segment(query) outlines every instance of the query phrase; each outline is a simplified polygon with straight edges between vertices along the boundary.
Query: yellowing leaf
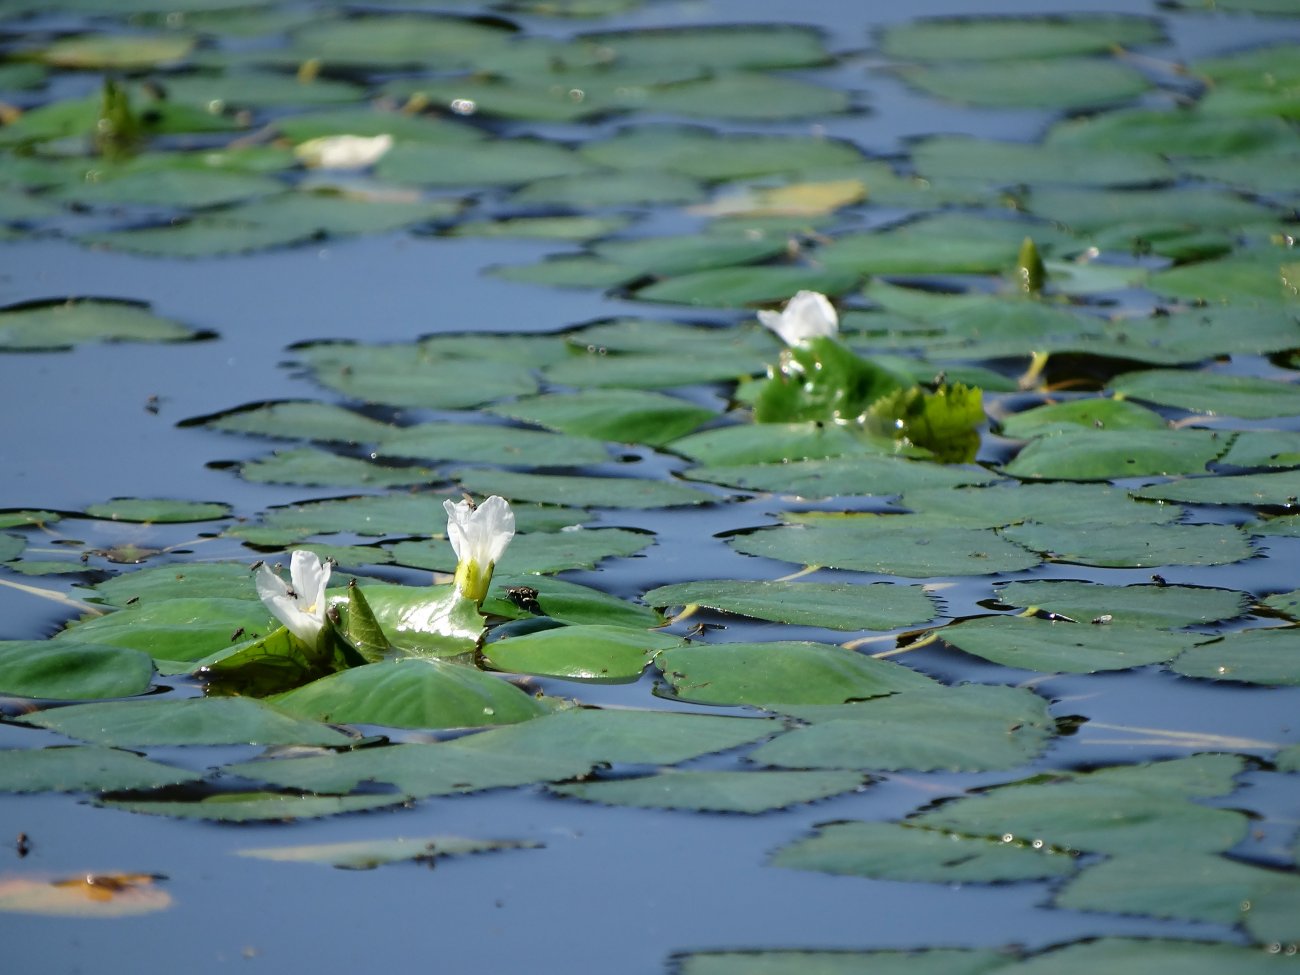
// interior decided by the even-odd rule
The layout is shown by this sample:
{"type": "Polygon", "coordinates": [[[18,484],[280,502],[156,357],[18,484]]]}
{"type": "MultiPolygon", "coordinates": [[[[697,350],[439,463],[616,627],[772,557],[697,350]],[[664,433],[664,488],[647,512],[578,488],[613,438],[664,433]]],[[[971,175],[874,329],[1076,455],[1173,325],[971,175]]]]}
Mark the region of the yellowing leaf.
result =
{"type": "Polygon", "coordinates": [[[821,216],[861,201],[867,197],[867,186],[858,179],[846,179],[831,181],[799,183],[780,187],[752,190],[726,197],[692,209],[693,213],[708,216],[821,216]]]}
{"type": "Polygon", "coordinates": [[[140,873],[103,874],[87,873],[76,877],[53,880],[34,877],[13,877],[0,879],[0,911],[57,916],[98,917],[116,917],[150,913],[168,908],[172,902],[170,894],[157,887],[161,876],[140,873]]]}

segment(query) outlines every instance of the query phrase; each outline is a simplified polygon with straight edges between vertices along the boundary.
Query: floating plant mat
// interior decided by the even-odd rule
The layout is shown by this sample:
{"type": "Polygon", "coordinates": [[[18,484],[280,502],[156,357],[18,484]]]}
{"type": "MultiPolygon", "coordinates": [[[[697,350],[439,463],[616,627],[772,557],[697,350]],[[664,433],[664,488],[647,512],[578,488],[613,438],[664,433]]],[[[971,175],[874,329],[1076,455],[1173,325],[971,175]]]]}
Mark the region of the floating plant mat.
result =
{"type": "MultiPolygon", "coordinates": [[[[190,463],[205,486],[191,495],[142,465],[133,487],[106,498],[86,476],[66,503],[24,495],[0,515],[0,584],[17,601],[47,597],[0,641],[0,793],[73,793],[151,852],[178,836],[224,898],[226,874],[207,857],[225,828],[358,814],[308,836],[227,845],[256,882],[240,898],[259,910],[289,897],[286,861],[384,869],[395,884],[431,882],[408,864],[461,853],[532,848],[531,856],[440,865],[432,896],[356,898],[357,876],[315,872],[359,912],[421,903],[457,920],[444,894],[478,912],[484,874],[532,896],[530,868],[573,891],[574,845],[654,835],[656,850],[725,850],[817,909],[842,884],[941,884],[979,917],[987,898],[1033,896],[1061,933],[1040,949],[1014,912],[974,935],[938,911],[923,936],[853,935],[864,951],[829,950],[779,924],[753,951],[720,914],[703,937],[648,875],[630,877],[691,952],[672,961],[681,972],[1270,971],[1294,963],[1300,883],[1286,797],[1300,768],[1293,721],[1300,668],[1294,510],[1300,486],[1295,162],[1298,158],[1295,22],[1250,20],[1271,43],[1178,63],[1189,24],[1211,24],[1190,0],[1149,13],[933,17],[875,25],[678,24],[682,12],[629,0],[451,0],[435,15],[408,3],[344,12],[251,1],[13,4],[0,43],[0,232],[6,248],[39,247],[124,271],[45,295],[42,274],[1,279],[0,353],[52,392],[29,395],[33,430],[62,404],[56,360],[113,402],[197,448],[206,468],[169,442],[149,463],[190,463]],[[363,307],[339,327],[295,327],[296,345],[189,284],[216,268],[257,289],[257,269],[324,262],[363,307]],[[952,121],[883,145],[863,134],[901,80],[916,118],[952,121]],[[498,322],[442,299],[440,273],[502,295],[516,314],[498,322]],[[494,802],[520,827],[479,837],[419,817],[474,818],[494,802]],[[257,388],[254,354],[282,363],[281,382],[257,388]],[[215,355],[235,368],[229,391],[210,379],[215,355]],[[159,831],[131,813],[181,820],[159,831]]],[[[161,909],[154,874],[0,882],[0,910],[161,909]]],[[[210,914],[189,859],[159,857],[181,890],[175,910],[210,914]]],[[[1287,13],[1271,0],[1220,1],[1217,19],[1287,13]]],[[[451,924],[437,949],[450,961],[475,926],[451,924]]],[[[115,436],[87,399],[81,437],[115,436]]],[[[535,951],[534,928],[490,948],[535,951]]],[[[745,909],[766,925],[774,886],[745,909]]],[[[308,295],[275,315],[316,315],[308,295]]],[[[82,443],[49,445],[75,465],[82,443]]]]}

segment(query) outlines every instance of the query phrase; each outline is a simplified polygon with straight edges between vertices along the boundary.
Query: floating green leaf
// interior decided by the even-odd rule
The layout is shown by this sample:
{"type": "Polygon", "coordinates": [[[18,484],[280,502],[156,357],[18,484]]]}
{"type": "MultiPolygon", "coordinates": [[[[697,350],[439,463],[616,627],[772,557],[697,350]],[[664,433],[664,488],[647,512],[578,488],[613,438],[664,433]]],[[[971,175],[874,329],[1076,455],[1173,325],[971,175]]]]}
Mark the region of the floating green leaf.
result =
{"type": "Polygon", "coordinates": [[[488,664],[496,670],[580,680],[613,681],[634,681],[659,650],[681,645],[682,639],[671,635],[605,624],[580,624],[554,628],[493,641],[484,647],[483,655],[488,664]]]}
{"type": "Polygon", "coordinates": [[[322,105],[356,102],[364,98],[365,90],[354,84],[334,79],[296,77],[292,75],[267,72],[245,72],[214,75],[193,74],[169,77],[166,86],[167,100],[190,103],[213,111],[255,108],[275,108],[285,104],[322,105]]]}
{"type": "Polygon", "coordinates": [[[1079,781],[1165,791],[1184,797],[1228,795],[1237,789],[1236,777],[1246,770],[1246,761],[1240,756],[1217,753],[1205,753],[1184,758],[1125,765],[1106,766],[1076,775],[1079,781]]]}
{"type": "Polygon", "coordinates": [[[1005,842],[999,838],[957,835],[944,830],[918,828],[904,824],[873,822],[845,822],[822,826],[815,835],[779,849],[769,862],[774,866],[877,879],[950,883],[989,883],[1051,878],[1069,874],[1076,868],[1072,856],[1044,847],[1035,847],[1025,842],[1005,842]]]}
{"type": "Polygon", "coordinates": [[[152,314],[144,306],[103,300],[70,300],[61,303],[11,307],[0,311],[0,349],[13,350],[55,349],[69,348],[80,342],[105,341],[173,342],[200,338],[202,334],[179,324],[152,314]]]}
{"type": "Polygon", "coordinates": [[[256,197],[267,197],[284,192],[285,185],[271,177],[213,169],[187,168],[165,169],[160,165],[127,169],[119,174],[112,171],[99,173],[96,181],[65,186],[50,194],[51,198],[83,205],[109,207],[124,205],[199,208],[229,204],[256,197]]]}
{"type": "Polygon", "coordinates": [[[137,650],[70,641],[33,641],[0,641],[0,692],[13,696],[62,700],[85,700],[98,698],[125,697],[143,693],[150,687],[154,664],[148,655],[137,650]]]}
{"type": "MultiPolygon", "coordinates": [[[[481,608],[485,614],[525,619],[536,614],[526,607],[529,603],[519,593],[512,600],[510,591],[519,587],[537,591],[533,601],[543,615],[567,623],[607,624],[648,629],[662,624],[662,617],[651,609],[594,589],[547,575],[530,574],[514,571],[507,573],[499,569],[494,573],[492,590],[481,608]]],[[[515,544],[522,543],[524,536],[516,538],[515,544]]]]}
{"type": "Polygon", "coordinates": [[[427,461],[454,460],[522,466],[583,466],[603,463],[609,459],[607,451],[601,446],[581,436],[566,436],[540,431],[485,424],[453,423],[427,423],[391,431],[380,443],[377,450],[378,456],[407,458],[427,461]]]}
{"type": "Polygon", "coordinates": [[[1141,498],[1202,504],[1241,505],[1290,506],[1300,494],[1300,472],[1293,471],[1196,478],[1186,478],[1139,489],[1136,493],[1141,498]]]}
{"type": "Polygon", "coordinates": [[[77,739],[103,745],[128,746],[168,746],[236,744],[272,745],[281,744],[344,746],[352,742],[349,737],[326,726],[291,718],[249,697],[135,701],[79,705],[46,710],[25,716],[24,723],[46,728],[77,739]]]}
{"type": "Polygon", "coordinates": [[[1102,618],[1113,624],[1167,628],[1203,625],[1234,618],[1247,610],[1250,600],[1246,593],[1230,590],[1168,585],[1140,585],[1118,586],[1063,580],[1035,580],[1008,583],[998,590],[998,599],[1009,605],[1021,607],[1034,606],[1082,623],[1102,618]]]}
{"type": "Polygon", "coordinates": [[[98,643],[141,650],[161,661],[198,661],[210,655],[276,630],[278,625],[261,603],[251,598],[186,597],[138,603],[107,615],[86,619],[62,631],[55,639],[79,643],[98,643]]]}
{"type": "Polygon", "coordinates": [[[1188,373],[1177,370],[1148,370],[1118,377],[1110,383],[1111,390],[1122,396],[1200,413],[1235,416],[1250,419],[1262,419],[1300,414],[1300,387],[1290,383],[1245,376],[1198,373],[1192,383],[1188,382],[1188,373]]]}
{"type": "Polygon", "coordinates": [[[426,201],[358,198],[320,193],[296,192],[207,212],[180,224],[89,234],[83,240],[115,249],[140,254],[182,258],[216,257],[275,247],[294,245],[321,238],[390,231],[414,224],[452,217],[460,208],[459,200],[426,201]]]}
{"type": "Polygon", "coordinates": [[[405,795],[300,796],[270,792],[230,792],[211,795],[195,801],[134,799],[102,800],[97,805],[122,811],[179,818],[227,822],[292,821],[395,806],[406,803],[410,799],[405,795]]]}
{"type": "Polygon", "coordinates": [[[93,588],[96,600],[120,607],[179,598],[196,598],[253,599],[256,595],[248,563],[234,562],[194,563],[162,565],[131,571],[97,583],[93,588]]]}
{"type": "Polygon", "coordinates": [[[890,694],[910,687],[929,686],[930,679],[899,665],[867,657],[843,648],[821,644],[779,641],[768,643],[743,643],[685,647],[661,651],[654,661],[677,697],[701,703],[779,708],[802,704],[835,704],[890,694]]]}
{"type": "Polygon", "coordinates": [[[866,455],[791,461],[787,463],[741,465],[693,468],[687,472],[692,479],[748,490],[767,491],[813,498],[840,496],[893,495],[920,489],[957,487],[991,482],[996,477],[983,469],[946,466],[894,457],[866,455]]]}
{"type": "Polygon", "coordinates": [[[642,597],[647,604],[660,607],[698,605],[728,613],[791,624],[826,627],[839,630],[890,629],[924,623],[936,614],[936,605],[923,587],[892,584],[811,583],[772,581],[708,580],[675,584],[652,589],[642,597]]]}
{"type": "Polygon", "coordinates": [[[1049,60],[1029,60],[912,65],[896,69],[907,82],[934,96],[959,103],[988,107],[1075,109],[1106,105],[1129,100],[1149,88],[1151,83],[1137,70],[1119,62],[1088,58],[1058,57],[1049,60]]]}
{"type": "Polygon", "coordinates": [[[293,35],[294,47],[286,54],[294,63],[315,58],[330,64],[396,68],[403,66],[426,66],[436,64],[442,69],[471,65],[476,57],[492,52],[510,40],[513,32],[501,21],[491,22],[457,18],[410,15],[357,17],[317,20],[293,35]]]}
{"type": "MultiPolygon", "coordinates": [[[[694,429],[714,415],[712,411],[681,399],[654,392],[631,389],[588,389],[566,394],[556,393],[527,398],[489,408],[493,412],[573,435],[609,441],[661,445],[694,429]]],[[[557,451],[558,456],[568,458],[568,452],[557,451]]],[[[489,457],[475,456],[475,460],[494,460],[489,457]]],[[[580,459],[577,463],[600,462],[580,459]]],[[[556,454],[552,454],[549,462],[553,464],[556,454]]]]}
{"type": "Polygon", "coordinates": [[[663,205],[693,203],[705,195],[699,184],[689,177],[669,172],[635,171],[606,173],[600,172],[575,176],[561,175],[537,180],[520,187],[511,198],[515,204],[564,206],[584,209],[600,206],[663,205]]]}
{"type": "Polygon", "coordinates": [[[319,792],[348,792],[364,782],[390,783],[411,797],[447,795],[571,778],[589,772],[593,762],[574,755],[497,752],[488,749],[464,747],[460,741],[440,744],[407,744],[310,757],[254,761],[225,767],[228,773],[246,778],[319,792]]]}
{"type": "MultiPolygon", "coordinates": [[[[1177,972],[1183,975],[1214,975],[1226,971],[1248,975],[1269,975],[1291,964],[1284,955],[1276,955],[1257,948],[1205,941],[1182,941],[1110,937],[1074,943],[1051,949],[1013,966],[1017,975],[1085,975],[1099,971],[1121,969],[1177,972]]],[[[1225,6],[1223,0],[1215,0],[1217,6],[1225,6]]]]}
{"type": "Polygon", "coordinates": [[[1295,431],[1243,431],[1234,438],[1231,448],[1219,460],[1219,466],[1250,468],[1258,467],[1285,468],[1300,466],[1300,434],[1295,431]]]}
{"type": "Polygon", "coordinates": [[[588,781],[551,787],[550,791],[560,795],[612,805],[623,805],[647,808],[755,814],[815,801],[862,787],[863,777],[853,772],[685,771],[670,770],[644,777],[588,781]]]}
{"type": "Polygon", "coordinates": [[[725,751],[770,736],[782,728],[772,719],[730,717],[675,711],[579,708],[562,711],[522,724],[495,729],[457,740],[466,752],[487,756],[516,757],[525,761],[532,757],[551,759],[556,755],[596,763],[671,765],[714,752],[725,751]]]}
{"type": "Polygon", "coordinates": [[[1104,398],[1086,398],[1047,404],[1009,416],[1001,421],[1001,433],[1006,437],[1025,439],[1089,428],[1109,431],[1132,430],[1159,430],[1167,428],[1167,422],[1157,413],[1127,400],[1104,398]]]}
{"type": "Polygon", "coordinates": [[[11,562],[19,556],[26,546],[26,539],[21,536],[8,533],[0,533],[0,562],[11,562]]]}
{"type": "Polygon", "coordinates": [[[751,757],[756,762],[792,768],[843,768],[885,770],[902,769],[972,771],[1013,768],[1028,762],[1041,752],[1056,730],[1045,701],[1028,689],[978,685],[907,689],[888,697],[835,706],[780,707],[782,711],[809,722],[809,726],[793,729],[758,748],[751,757]]]}
{"type": "Polygon", "coordinates": [[[463,469],[452,473],[462,486],[472,493],[485,495],[498,494],[505,497],[554,505],[565,504],[582,507],[642,509],[707,503],[714,500],[716,496],[680,483],[623,477],[592,477],[537,474],[481,469],[463,469]]]}
{"type": "Polygon", "coordinates": [[[941,213],[880,231],[842,235],[816,252],[819,262],[831,268],[874,274],[1000,273],[1012,267],[1026,233],[1032,232],[1041,249],[1048,251],[1062,237],[1046,228],[1009,220],[958,213],[941,213]]]}
{"type": "Polygon", "coordinates": [[[374,443],[394,432],[394,427],[364,415],[332,404],[313,401],[284,401],[243,408],[200,420],[185,421],[225,432],[289,439],[301,439],[325,442],[356,443],[374,443]]]}
{"type": "Polygon", "coordinates": [[[1300,685],[1300,630],[1292,628],[1276,629],[1254,629],[1224,634],[1220,639],[1190,649],[1178,657],[1171,666],[1177,672],[1191,677],[1269,685],[1300,685]]]}
{"type": "Polygon", "coordinates": [[[1014,616],[997,616],[969,620],[943,628],[939,634],[945,642],[965,652],[1005,666],[1048,673],[1088,673],[1124,669],[1167,661],[1205,637],[1198,634],[1179,634],[1115,624],[1072,623],[1014,616]]]}
{"type": "Polygon", "coordinates": [[[377,162],[374,175],[386,182],[445,188],[493,185],[516,185],[547,177],[568,176],[590,168],[575,152],[556,144],[519,138],[458,144],[398,143],[377,162]]]}
{"type": "Polygon", "coordinates": [[[206,503],[167,499],[118,498],[106,503],[88,505],[85,510],[86,515],[104,520],[147,523],[179,523],[209,521],[227,518],[231,513],[231,507],[224,503],[206,503]]]}
{"type": "Polygon", "coordinates": [[[990,949],[923,949],[914,951],[832,951],[764,950],[686,953],[676,956],[681,975],[857,975],[865,971],[875,975],[981,975],[1002,969],[1007,963],[1005,953],[990,949]]]}
{"type": "Polygon", "coordinates": [[[311,447],[304,447],[295,450],[279,451],[238,465],[239,474],[245,480],[256,483],[344,487],[366,487],[375,488],[409,486],[429,483],[433,473],[425,467],[389,467],[359,458],[341,455],[311,447]]]}
{"type": "Polygon", "coordinates": [[[151,761],[133,753],[92,746],[69,746],[39,749],[12,749],[0,751],[0,792],[66,791],[70,792],[148,789],[194,781],[202,778],[201,774],[151,761]]]}
{"type": "Polygon", "coordinates": [[[856,164],[862,161],[861,151],[848,143],[804,136],[764,135],[719,133],[707,128],[678,126],[641,126],[627,129],[608,139],[587,143],[580,152],[583,157],[600,164],[626,170],[654,172],[667,171],[709,181],[747,178],[856,164]]]}
{"type": "Polygon", "coordinates": [[[861,280],[862,272],[838,268],[779,265],[762,265],[749,267],[720,268],[689,273],[659,281],[638,289],[632,294],[637,300],[716,307],[735,307],[780,301],[801,290],[811,290],[835,296],[848,291],[861,280]]]}
{"type": "MultiPolygon", "coordinates": [[[[1236,526],[1203,524],[1139,524],[1123,525],[1101,524],[1066,526],[1027,523],[1002,530],[1003,537],[1056,561],[1107,567],[1145,568],[1166,565],[1218,565],[1241,561],[1252,556],[1253,549],[1247,536],[1236,526]]],[[[1139,496],[1152,497],[1144,490],[1139,496]]]]}
{"type": "Polygon", "coordinates": [[[326,343],[297,348],[294,354],[312,367],[315,379],[323,385],[353,399],[400,407],[443,409],[466,408],[509,396],[525,395],[536,391],[536,381],[526,365],[461,357],[441,356],[418,347],[396,345],[371,347],[339,343],[326,343]]]}
{"type": "Polygon", "coordinates": [[[1187,429],[1136,429],[1102,430],[1076,429],[1039,437],[1024,448],[1013,461],[1003,466],[1004,472],[1017,477],[1068,480],[1106,480],[1129,477],[1199,473],[1226,449],[1228,440],[1215,431],[1187,429]]]}
{"type": "Polygon", "coordinates": [[[411,728],[448,728],[503,724],[529,720],[548,712],[549,707],[508,682],[468,666],[427,658],[411,658],[354,668],[331,675],[273,699],[274,707],[299,717],[333,723],[359,723],[411,728]]]}
{"type": "Polygon", "coordinates": [[[1229,849],[1247,835],[1248,821],[1240,812],[1200,805],[1183,799],[1166,789],[1082,781],[1010,784],[981,794],[947,802],[908,821],[924,827],[953,830],[967,835],[1006,836],[1021,840],[1040,840],[1046,845],[1069,850],[1123,854],[1116,862],[1128,861],[1148,852],[1168,861],[1193,860],[1195,853],[1229,849]]]}
{"type": "Polygon", "coordinates": [[[709,429],[671,442],[670,450],[710,466],[725,466],[788,462],[807,459],[818,459],[855,454],[888,454],[909,452],[894,439],[859,433],[846,426],[811,421],[800,423],[743,424],[709,429]]]}
{"type": "Polygon", "coordinates": [[[1167,181],[1173,176],[1173,169],[1156,153],[1103,149],[1065,149],[1057,147],[982,140],[964,136],[934,136],[926,139],[913,148],[912,159],[917,171],[927,179],[969,180],[996,186],[1008,186],[1023,183],[1060,183],[1088,186],[1140,185],[1167,181]]]}
{"type": "Polygon", "coordinates": [[[1089,54],[1104,54],[1119,46],[1132,47],[1158,43],[1165,38],[1158,22],[1149,18],[1112,14],[1071,14],[1060,16],[930,18],[892,25],[882,34],[881,47],[888,56],[903,59],[934,60],[1003,60],[1089,54]]]}
{"type": "MultiPolygon", "coordinates": [[[[1300,938],[1300,880],[1291,873],[1268,869],[1224,858],[1185,851],[1176,856],[1149,851],[1137,851],[1090,866],[1056,896],[1055,904],[1070,909],[1181,918],[1224,924],[1243,924],[1258,941],[1288,943],[1300,938]]],[[[1171,835],[1187,835],[1170,824],[1171,835]]]]}
{"type": "Polygon", "coordinates": [[[1027,569],[1039,563],[1039,557],[985,529],[945,528],[936,535],[931,522],[914,523],[906,517],[850,516],[821,523],[786,525],[766,528],[729,539],[729,544],[742,553],[806,565],[812,565],[917,578],[992,574],[1027,569]]]}
{"type": "Polygon", "coordinates": [[[584,35],[583,41],[610,50],[611,56],[629,64],[668,65],[681,63],[713,65],[719,67],[780,68],[811,66],[823,63],[828,58],[820,34],[811,28],[801,26],[756,24],[631,30],[584,35]]]}

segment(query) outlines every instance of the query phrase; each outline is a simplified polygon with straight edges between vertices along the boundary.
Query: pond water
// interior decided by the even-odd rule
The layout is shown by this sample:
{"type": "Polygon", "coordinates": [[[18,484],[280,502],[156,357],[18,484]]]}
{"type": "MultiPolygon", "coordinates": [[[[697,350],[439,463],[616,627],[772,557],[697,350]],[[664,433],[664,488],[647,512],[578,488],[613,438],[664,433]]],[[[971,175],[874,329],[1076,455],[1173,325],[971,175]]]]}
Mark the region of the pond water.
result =
{"type": "MultiPolygon", "coordinates": [[[[494,971],[749,972],[1149,971],[1160,962],[1192,972],[1293,968],[1299,932],[1300,668],[1296,365],[1298,7],[1278,0],[1072,3],[1068,18],[1038,2],[877,4],[724,0],[331,5],[8,0],[0,8],[0,381],[9,420],[0,481],[0,930],[9,963],[24,970],[429,967],[494,971]],[[500,562],[497,592],[533,571],[542,606],[577,637],[504,672],[542,701],[722,722],[502,741],[446,788],[412,786],[428,769],[383,772],[396,743],[461,742],[460,728],[400,720],[398,694],[354,719],[286,707],[316,730],[254,746],[238,732],[190,745],[178,721],[147,742],[114,723],[125,705],[201,701],[198,662],[248,640],[261,607],[241,568],[296,545],[335,554],[383,613],[456,567],[440,520],[411,521],[462,491],[511,497],[522,533],[500,562]],[[807,287],[833,295],[845,348],[888,365],[928,404],[965,382],[984,387],[978,451],[953,463],[899,454],[877,428],[829,443],[837,424],[754,425],[764,368],[792,357],[754,319],[807,287]],[[536,845],[362,870],[252,858],[240,851],[435,836],[536,845]],[[106,311],[69,340],[44,341],[22,317],[33,307],[83,298],[133,302],[195,341],[112,341],[106,311]],[[390,153],[359,171],[303,170],[294,144],[402,126],[390,153]],[[106,72],[120,79],[147,134],[109,161],[87,154],[106,72]],[[198,801],[248,792],[399,804],[335,816],[226,814],[198,801]],[[584,639],[628,668],[594,623],[640,643],[623,680],[573,680],[584,639]],[[115,682],[136,657],[158,667],[138,688],[97,691],[84,681],[108,645],[133,651],[103,668],[115,682]],[[449,424],[559,433],[491,451],[449,424]],[[103,700],[99,732],[45,729],[70,702],[103,700]],[[166,768],[156,788],[96,768],[133,753],[166,768]],[[1024,236],[1047,258],[1044,288],[1017,293],[1024,236]],[[358,506],[288,507],[363,494],[392,499],[373,532],[358,506]],[[328,436],[342,406],[378,423],[375,436],[328,436]],[[720,579],[737,591],[647,598],[656,587],[720,579]],[[313,756],[350,782],[276,778],[313,756]],[[203,589],[181,583],[201,562],[242,567],[203,589]],[[294,422],[256,407],[295,400],[325,409],[294,422]],[[60,900],[49,882],[90,874],[107,879],[60,900]],[[344,727],[353,740],[318,748],[319,718],[344,727]],[[131,625],[66,624],[103,606],[131,625]],[[430,424],[427,442],[402,449],[395,428],[430,424]],[[1054,418],[1031,410],[1057,400],[1096,411],[1054,418]],[[657,772],[662,793],[618,793],[657,772]],[[617,242],[665,239],[654,253],[617,242]]],[[[530,614],[495,599],[485,653],[526,652],[530,614]]]]}

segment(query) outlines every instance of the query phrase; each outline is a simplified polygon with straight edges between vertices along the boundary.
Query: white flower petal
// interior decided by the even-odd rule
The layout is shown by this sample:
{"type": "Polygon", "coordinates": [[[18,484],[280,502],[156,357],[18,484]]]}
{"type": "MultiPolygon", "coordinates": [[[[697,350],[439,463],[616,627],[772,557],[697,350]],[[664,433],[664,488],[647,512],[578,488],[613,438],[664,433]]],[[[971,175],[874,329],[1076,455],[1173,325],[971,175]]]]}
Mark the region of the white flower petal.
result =
{"type": "Polygon", "coordinates": [[[493,564],[498,562],[515,534],[515,516],[508,502],[500,496],[491,496],[480,505],[476,513],[483,553],[482,561],[493,564]]]}
{"type": "Polygon", "coordinates": [[[388,133],[369,137],[346,135],[327,136],[309,140],[296,147],[295,154],[308,167],[343,170],[362,169],[374,164],[392,147],[393,139],[388,133]]]}
{"type": "Polygon", "coordinates": [[[795,346],[819,337],[834,337],[838,330],[838,316],[833,306],[824,294],[811,291],[799,291],[787,304],[782,312],[778,313],[766,310],[757,312],[760,322],[773,331],[789,346],[795,346]]]}
{"type": "Polygon", "coordinates": [[[325,623],[326,602],[325,591],[331,569],[328,564],[323,564],[314,552],[296,551],[292,555],[290,573],[291,583],[287,583],[265,564],[259,567],[255,582],[259,597],[270,612],[296,637],[310,646],[314,646],[325,623]]]}
{"type": "Polygon", "coordinates": [[[474,509],[468,500],[454,503],[450,500],[444,500],[444,508],[448,516],[447,535],[459,562],[463,561],[469,556],[470,548],[468,537],[468,527],[472,519],[474,509]]]}
{"type": "Polygon", "coordinates": [[[457,503],[448,500],[443,503],[448,516],[447,535],[457,555],[456,585],[462,594],[480,603],[486,595],[495,563],[499,561],[515,533],[515,517],[509,503],[501,496],[491,496],[475,509],[468,500],[457,503]]]}

